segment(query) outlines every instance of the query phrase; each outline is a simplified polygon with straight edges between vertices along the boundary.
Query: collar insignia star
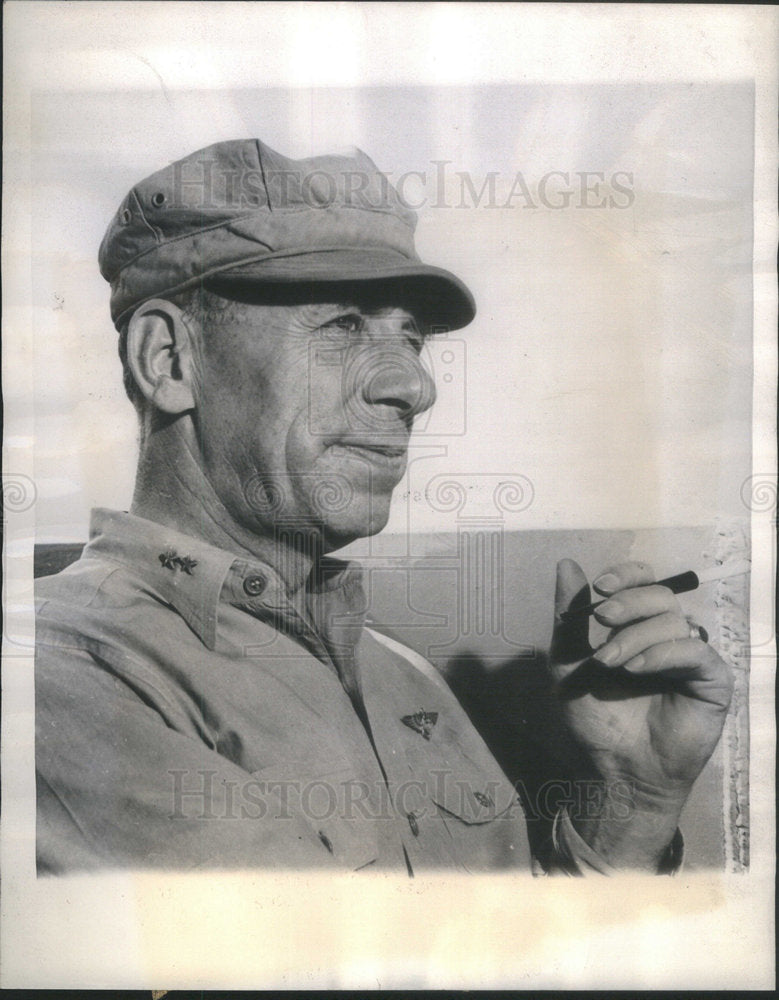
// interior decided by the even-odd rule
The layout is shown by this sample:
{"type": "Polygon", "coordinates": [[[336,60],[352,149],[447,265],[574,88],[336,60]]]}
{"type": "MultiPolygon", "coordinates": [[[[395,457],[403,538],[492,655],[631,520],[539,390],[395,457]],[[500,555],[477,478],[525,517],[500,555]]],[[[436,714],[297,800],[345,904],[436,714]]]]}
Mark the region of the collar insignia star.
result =
{"type": "Polygon", "coordinates": [[[158,557],[162,566],[175,572],[180,569],[188,575],[193,575],[193,571],[197,564],[197,560],[193,559],[189,556],[179,557],[174,549],[168,548],[165,552],[160,553],[158,557]]]}
{"type": "Polygon", "coordinates": [[[163,567],[175,571],[177,568],[178,558],[174,549],[168,548],[164,553],[159,554],[159,559],[163,567]]]}
{"type": "Polygon", "coordinates": [[[438,712],[429,712],[421,710],[414,714],[405,716],[401,718],[401,722],[409,728],[423,736],[424,739],[430,741],[433,728],[436,724],[438,717],[438,712]]]}

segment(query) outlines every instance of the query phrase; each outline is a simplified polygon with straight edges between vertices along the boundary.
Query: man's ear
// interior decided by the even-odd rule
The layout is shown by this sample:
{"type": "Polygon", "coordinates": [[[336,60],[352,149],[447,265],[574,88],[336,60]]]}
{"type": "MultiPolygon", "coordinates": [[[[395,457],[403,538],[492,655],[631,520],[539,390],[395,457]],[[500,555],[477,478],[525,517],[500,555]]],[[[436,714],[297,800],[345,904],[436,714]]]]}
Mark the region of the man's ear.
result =
{"type": "Polygon", "coordinates": [[[146,399],[161,411],[172,414],[181,414],[195,407],[193,351],[192,335],[179,308],[165,299],[152,299],[139,306],[130,319],[127,336],[127,360],[136,383],[146,399]]]}

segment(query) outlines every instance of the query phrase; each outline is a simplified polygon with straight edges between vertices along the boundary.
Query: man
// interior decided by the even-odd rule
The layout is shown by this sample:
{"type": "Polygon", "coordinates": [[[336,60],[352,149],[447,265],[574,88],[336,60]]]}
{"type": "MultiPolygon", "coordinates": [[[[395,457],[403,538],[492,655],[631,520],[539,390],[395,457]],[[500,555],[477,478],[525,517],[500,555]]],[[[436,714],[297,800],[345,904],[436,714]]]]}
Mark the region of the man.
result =
{"type": "MultiPolygon", "coordinates": [[[[460,329],[474,318],[474,300],[458,277],[419,261],[412,244],[415,218],[365,154],[292,161],[254,140],[218,143],[158,172],[130,191],[109,228],[100,250],[101,271],[109,282],[126,386],[140,418],[140,456],[131,513],[94,512],[90,541],[78,563],[39,584],[37,677],[38,863],[40,873],[116,867],[203,869],[247,867],[474,871],[530,867],[526,827],[512,788],[444,682],[419,656],[364,626],[365,600],[359,568],[328,556],[351,541],[381,531],[401,476],[413,419],[434,404],[435,390],[420,353],[434,328],[460,329]]],[[[609,599],[596,614],[613,632],[595,653],[588,644],[588,615],[564,615],[589,603],[589,586],[576,563],[559,565],[550,665],[564,718],[599,791],[597,807],[580,816],[560,809],[535,869],[550,872],[674,871],[681,860],[677,820],[691,786],[719,739],[732,688],[727,668],[646,565],[614,566],[594,584],[609,599]]]]}

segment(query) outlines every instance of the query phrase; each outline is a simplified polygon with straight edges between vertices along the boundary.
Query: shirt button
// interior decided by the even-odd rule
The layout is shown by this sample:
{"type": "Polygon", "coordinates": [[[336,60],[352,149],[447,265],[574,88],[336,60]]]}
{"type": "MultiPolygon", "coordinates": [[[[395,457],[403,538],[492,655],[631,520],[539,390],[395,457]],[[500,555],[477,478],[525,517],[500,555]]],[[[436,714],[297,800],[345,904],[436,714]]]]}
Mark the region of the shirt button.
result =
{"type": "Polygon", "coordinates": [[[255,597],[263,592],[267,584],[265,577],[260,574],[256,574],[247,577],[243,582],[243,588],[247,595],[255,597]]]}

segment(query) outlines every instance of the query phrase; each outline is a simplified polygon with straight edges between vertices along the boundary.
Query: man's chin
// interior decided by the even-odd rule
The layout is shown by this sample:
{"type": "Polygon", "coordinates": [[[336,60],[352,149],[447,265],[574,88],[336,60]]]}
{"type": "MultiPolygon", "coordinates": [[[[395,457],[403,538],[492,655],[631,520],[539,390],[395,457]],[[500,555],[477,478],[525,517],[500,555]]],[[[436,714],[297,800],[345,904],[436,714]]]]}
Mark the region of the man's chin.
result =
{"type": "Polygon", "coordinates": [[[328,552],[339,549],[360,538],[374,535],[383,530],[389,520],[389,501],[385,504],[375,504],[370,511],[352,512],[345,510],[342,517],[331,517],[327,520],[324,533],[324,538],[328,552]]]}

